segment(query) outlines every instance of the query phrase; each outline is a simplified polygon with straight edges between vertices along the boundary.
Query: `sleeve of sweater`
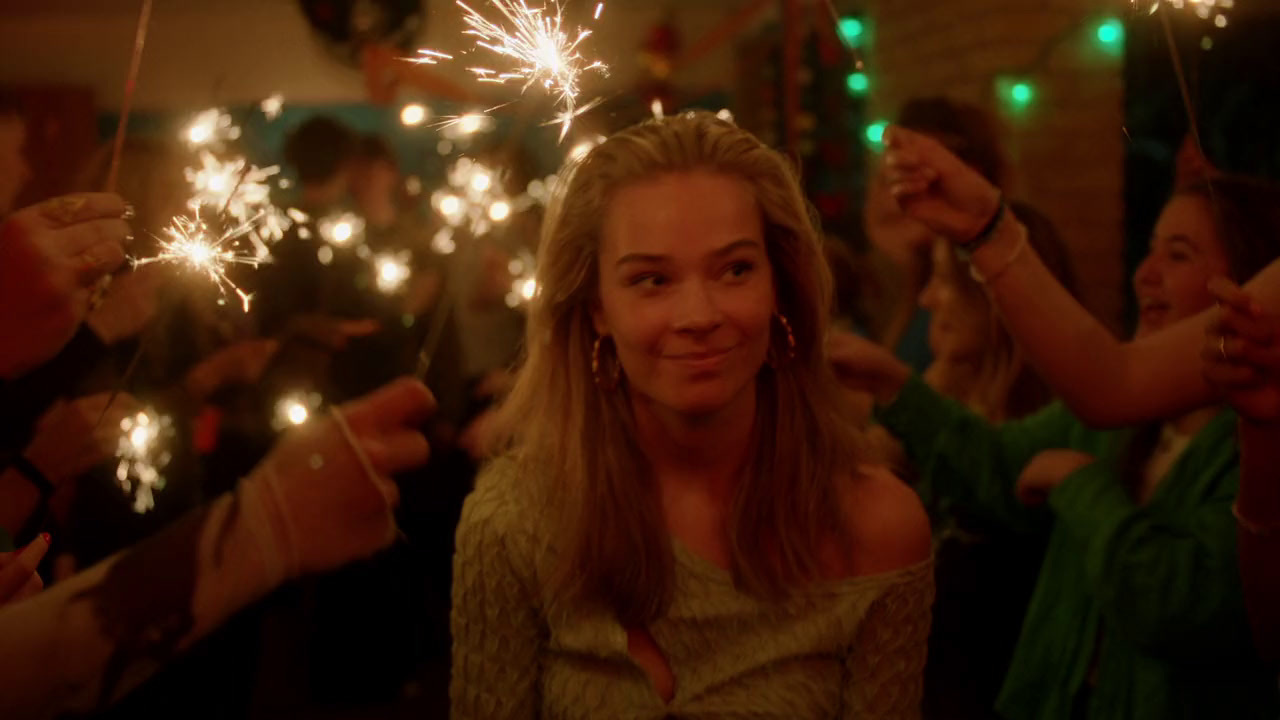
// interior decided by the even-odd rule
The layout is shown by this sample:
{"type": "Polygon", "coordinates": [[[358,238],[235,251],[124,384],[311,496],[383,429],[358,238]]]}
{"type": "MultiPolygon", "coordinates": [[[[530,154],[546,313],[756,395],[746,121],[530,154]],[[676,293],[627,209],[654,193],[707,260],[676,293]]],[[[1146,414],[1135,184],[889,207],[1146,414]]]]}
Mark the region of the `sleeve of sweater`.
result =
{"type": "Polygon", "coordinates": [[[1176,516],[1132,503],[1108,463],[1094,463],[1069,476],[1048,498],[1060,527],[1073,534],[1085,549],[1086,574],[1109,628],[1149,653],[1181,662],[1201,663],[1235,655],[1251,643],[1236,554],[1236,528],[1230,509],[1238,484],[1237,464],[1221,461],[1193,469],[1198,473],[1217,473],[1219,480],[1205,484],[1211,491],[1197,503],[1176,516]]]}
{"type": "Polygon", "coordinates": [[[1037,453],[1045,449],[1071,446],[1072,429],[1079,424],[1062,404],[1054,403],[1032,416],[996,426],[957,402],[938,393],[914,375],[904,386],[893,403],[877,412],[877,420],[901,441],[922,482],[930,485],[935,493],[985,515],[1016,531],[1031,531],[1041,527],[1048,517],[1042,508],[1029,508],[1018,502],[1013,489],[1020,472],[1037,453]]]}
{"type": "Polygon", "coordinates": [[[510,464],[499,460],[483,472],[472,494],[466,499],[457,531],[453,578],[451,622],[452,641],[451,717],[457,720],[533,719],[539,716],[539,658],[545,635],[535,578],[533,536],[520,528],[521,510],[510,493],[513,469],[510,464]]]}
{"type": "Polygon", "coordinates": [[[929,561],[909,569],[872,603],[859,628],[855,645],[847,660],[842,719],[877,718],[883,720],[918,720],[921,716],[924,673],[934,595],[933,562],[929,561]]]}

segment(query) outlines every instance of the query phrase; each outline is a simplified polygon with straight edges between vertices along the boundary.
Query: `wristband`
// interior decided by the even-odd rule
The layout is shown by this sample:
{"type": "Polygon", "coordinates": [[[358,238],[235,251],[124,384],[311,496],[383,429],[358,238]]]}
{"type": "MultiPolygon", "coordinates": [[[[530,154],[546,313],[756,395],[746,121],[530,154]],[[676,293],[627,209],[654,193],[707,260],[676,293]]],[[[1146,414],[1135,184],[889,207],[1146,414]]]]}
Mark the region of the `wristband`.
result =
{"type": "Polygon", "coordinates": [[[43,499],[47,500],[56,492],[56,488],[40,470],[24,456],[20,454],[14,456],[10,462],[11,467],[22,475],[36,488],[43,499]]]}
{"type": "Polygon", "coordinates": [[[970,240],[955,245],[955,252],[964,262],[969,262],[974,252],[991,239],[1008,212],[1006,203],[1002,193],[999,197],[999,204],[993,215],[984,227],[970,240]]]}

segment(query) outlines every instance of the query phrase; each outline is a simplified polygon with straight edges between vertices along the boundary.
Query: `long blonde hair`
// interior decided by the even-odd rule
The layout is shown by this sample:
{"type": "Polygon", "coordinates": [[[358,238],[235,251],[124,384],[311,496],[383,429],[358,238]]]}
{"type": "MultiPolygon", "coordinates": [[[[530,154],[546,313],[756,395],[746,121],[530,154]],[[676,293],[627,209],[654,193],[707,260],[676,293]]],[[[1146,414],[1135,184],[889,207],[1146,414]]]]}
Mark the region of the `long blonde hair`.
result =
{"type": "Polygon", "coordinates": [[[752,186],[765,223],[767,253],[774,272],[778,311],[789,320],[795,339],[794,358],[788,360],[787,339],[775,320],[770,355],[782,360],[760,371],[754,452],[731,507],[728,531],[734,577],[740,588],[761,597],[777,598],[820,576],[819,547],[844,537],[837,483],[847,481],[860,451],[860,439],[837,404],[840,394],[825,355],[832,285],[814,220],[789,163],[750,134],[707,113],[690,113],[636,125],[611,137],[564,174],[545,221],[538,256],[539,291],[529,310],[524,364],[502,412],[520,477],[535,483],[553,518],[551,543],[558,562],[548,581],[555,600],[611,608],[624,623],[646,623],[663,614],[673,594],[673,551],[650,467],[636,440],[626,385],[607,391],[594,383],[591,362],[595,339],[590,311],[598,300],[598,260],[602,220],[609,202],[620,187],[665,174],[706,169],[743,179],[752,186]]]}

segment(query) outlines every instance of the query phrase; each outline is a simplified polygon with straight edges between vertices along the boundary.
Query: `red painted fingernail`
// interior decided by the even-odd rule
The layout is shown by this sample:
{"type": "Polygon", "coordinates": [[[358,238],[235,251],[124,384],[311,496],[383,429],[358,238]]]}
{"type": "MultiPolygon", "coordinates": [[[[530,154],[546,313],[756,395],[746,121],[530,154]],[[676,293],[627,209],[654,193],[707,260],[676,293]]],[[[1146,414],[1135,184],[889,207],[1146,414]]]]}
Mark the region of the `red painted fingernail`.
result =
{"type": "Polygon", "coordinates": [[[51,537],[50,533],[44,532],[46,533],[41,533],[40,537],[44,540],[47,545],[51,545],[51,537]]]}

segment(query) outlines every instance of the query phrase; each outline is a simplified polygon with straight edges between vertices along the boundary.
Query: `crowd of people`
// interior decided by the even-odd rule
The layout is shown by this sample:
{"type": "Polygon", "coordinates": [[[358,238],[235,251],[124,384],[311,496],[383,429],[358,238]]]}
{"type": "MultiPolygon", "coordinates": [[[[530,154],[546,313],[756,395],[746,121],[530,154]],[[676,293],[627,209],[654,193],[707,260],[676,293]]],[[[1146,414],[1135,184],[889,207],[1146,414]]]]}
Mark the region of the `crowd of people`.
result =
{"type": "Polygon", "coordinates": [[[149,240],[133,229],[173,215],[184,200],[157,178],[175,163],[167,147],[130,141],[117,194],[102,192],[103,158],[87,162],[81,192],[11,208],[26,178],[21,114],[0,100],[0,288],[0,715],[7,717],[692,717],[1021,719],[1277,718],[1280,708],[1280,477],[1280,188],[1201,165],[1178,178],[1132,279],[1138,322],[1126,343],[1080,305],[1068,245],[1045,214],[1014,198],[999,134],[979,109],[939,97],[906,104],[868,183],[862,250],[823,236],[791,163],[728,119],[693,111],[622,129],[563,169],[537,239],[537,292],[523,311],[506,307],[507,264],[525,237],[474,238],[449,256],[431,249],[436,226],[407,199],[393,150],[322,115],[294,129],[283,152],[297,179],[295,207],[316,218],[350,210],[364,220],[368,251],[404,253],[412,272],[401,293],[375,293],[368,263],[296,228],[272,246],[248,313],[223,312],[212,286],[175,282],[165,267],[125,265],[149,240]],[[162,407],[177,437],[153,511],[139,516],[118,487],[114,460],[122,424],[146,406],[162,407]],[[279,398],[305,397],[306,419],[280,423],[279,398]]]}

